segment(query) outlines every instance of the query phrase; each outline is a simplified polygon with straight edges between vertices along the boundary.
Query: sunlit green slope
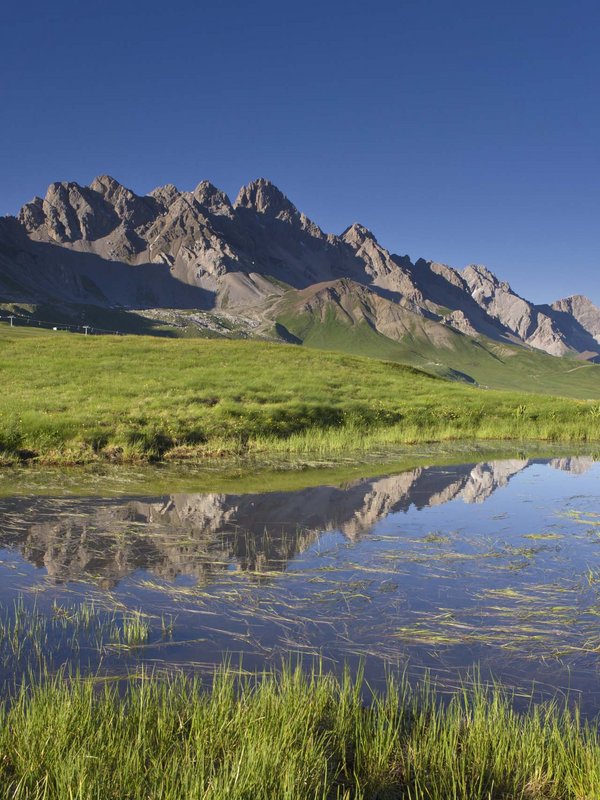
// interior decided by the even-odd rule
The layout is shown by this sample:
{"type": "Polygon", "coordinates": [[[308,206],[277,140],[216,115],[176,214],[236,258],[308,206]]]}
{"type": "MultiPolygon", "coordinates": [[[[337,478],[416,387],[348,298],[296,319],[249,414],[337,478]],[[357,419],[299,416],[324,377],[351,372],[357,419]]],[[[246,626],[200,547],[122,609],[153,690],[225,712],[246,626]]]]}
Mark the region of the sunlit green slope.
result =
{"type": "Polygon", "coordinates": [[[351,323],[343,321],[331,310],[321,320],[313,314],[286,313],[278,318],[280,330],[284,330],[299,343],[315,348],[333,350],[395,361],[411,365],[440,376],[477,383],[482,387],[534,392],[580,398],[600,398],[600,365],[568,358],[560,358],[527,348],[495,342],[485,337],[476,339],[451,331],[443,343],[432,339],[422,329],[409,332],[398,342],[380,334],[366,322],[351,323]]]}
{"type": "Polygon", "coordinates": [[[137,336],[86,336],[60,332],[11,329],[4,324],[0,326],[0,449],[6,458],[41,456],[53,461],[80,461],[98,457],[123,460],[164,456],[177,457],[253,450],[267,452],[342,451],[382,444],[463,439],[536,439],[554,441],[600,441],[600,403],[596,400],[580,401],[526,393],[488,390],[444,380],[407,366],[392,362],[282,344],[252,341],[177,339],[137,336]]]}

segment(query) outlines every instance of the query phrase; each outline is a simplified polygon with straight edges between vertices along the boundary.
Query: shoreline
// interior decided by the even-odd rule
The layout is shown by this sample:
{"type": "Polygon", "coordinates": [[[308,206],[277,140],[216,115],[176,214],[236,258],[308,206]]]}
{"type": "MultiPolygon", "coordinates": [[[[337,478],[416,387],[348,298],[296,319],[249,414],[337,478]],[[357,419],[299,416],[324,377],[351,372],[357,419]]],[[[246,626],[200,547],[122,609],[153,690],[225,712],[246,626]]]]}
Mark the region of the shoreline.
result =
{"type": "Polygon", "coordinates": [[[508,448],[540,446],[547,449],[568,447],[587,448],[600,447],[600,430],[593,436],[580,430],[569,436],[569,430],[547,436],[501,435],[455,435],[451,433],[437,438],[394,435],[394,429],[381,429],[369,432],[339,429],[332,432],[327,429],[317,428],[301,435],[285,438],[262,439],[243,443],[222,441],[211,447],[207,445],[177,444],[163,451],[143,450],[125,445],[111,445],[97,450],[82,444],[44,451],[24,450],[0,451],[0,470],[17,466],[56,467],[85,467],[93,465],[110,465],[127,467],[140,466],[189,465],[194,467],[230,461],[285,459],[332,461],[336,464],[342,453],[344,461],[354,457],[359,460],[376,454],[381,447],[388,449],[427,447],[493,447],[499,444],[508,448]]]}
{"type": "Polygon", "coordinates": [[[17,462],[0,466],[0,496],[46,493],[61,494],[98,493],[101,486],[101,495],[119,496],[125,493],[146,496],[158,495],[164,492],[219,492],[239,494],[272,491],[294,491],[325,484],[340,484],[400,473],[423,467],[444,466],[507,460],[547,460],[576,457],[600,460],[600,443],[549,443],[540,441],[486,440],[465,440],[451,442],[380,447],[369,450],[337,452],[328,456],[322,453],[284,454],[249,453],[242,455],[197,460],[143,461],[117,463],[99,459],[80,464],[50,463],[33,461],[17,462]]]}

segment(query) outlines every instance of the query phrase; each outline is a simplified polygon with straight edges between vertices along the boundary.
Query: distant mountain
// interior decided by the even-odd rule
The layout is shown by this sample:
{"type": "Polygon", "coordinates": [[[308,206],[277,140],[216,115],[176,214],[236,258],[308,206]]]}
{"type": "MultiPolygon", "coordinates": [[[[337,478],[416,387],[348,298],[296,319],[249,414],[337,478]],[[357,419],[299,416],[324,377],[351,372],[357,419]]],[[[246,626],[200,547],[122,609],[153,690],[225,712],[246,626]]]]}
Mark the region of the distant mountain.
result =
{"type": "Polygon", "coordinates": [[[326,234],[269,181],[261,178],[242,188],[232,205],[227,195],[205,180],[192,192],[183,192],[169,184],[141,197],[104,174],[87,186],[64,182],[51,184],[44,198],[37,197],[23,207],[17,217],[0,218],[0,302],[71,307],[84,304],[102,309],[171,309],[222,312],[252,321],[252,330],[271,337],[301,342],[310,336],[327,340],[328,330],[334,341],[344,327],[374,355],[380,345],[383,358],[391,343],[470,350],[488,342],[523,346],[558,356],[572,356],[600,363],[600,310],[580,294],[549,305],[536,305],[521,297],[484,267],[472,265],[461,272],[441,263],[392,254],[379,244],[371,231],[355,223],[340,235],[326,234]]]}

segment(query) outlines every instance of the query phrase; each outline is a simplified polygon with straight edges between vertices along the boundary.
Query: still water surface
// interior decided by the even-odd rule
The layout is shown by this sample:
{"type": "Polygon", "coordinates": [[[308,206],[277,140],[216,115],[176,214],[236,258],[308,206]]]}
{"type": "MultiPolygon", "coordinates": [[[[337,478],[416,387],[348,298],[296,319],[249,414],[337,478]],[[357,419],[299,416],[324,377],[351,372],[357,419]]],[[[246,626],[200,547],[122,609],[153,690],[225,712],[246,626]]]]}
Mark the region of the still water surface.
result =
{"type": "Polygon", "coordinates": [[[413,678],[429,669],[440,683],[452,688],[477,665],[481,675],[538,695],[569,691],[590,714],[600,711],[600,464],[587,455],[549,460],[509,460],[441,467],[420,467],[409,472],[288,492],[168,494],[154,497],[92,497],[10,496],[0,498],[0,607],[5,625],[0,646],[0,676],[10,679],[40,652],[54,668],[66,661],[80,668],[122,673],[148,665],[155,669],[210,670],[226,658],[251,670],[301,657],[306,665],[318,658],[331,670],[364,662],[368,679],[377,685],[390,667],[404,669],[413,678]],[[15,648],[10,632],[16,617],[38,620],[38,643],[15,648]],[[133,613],[144,629],[139,640],[127,641],[121,629],[133,613]],[[96,621],[80,622],[83,607],[96,621]]]}

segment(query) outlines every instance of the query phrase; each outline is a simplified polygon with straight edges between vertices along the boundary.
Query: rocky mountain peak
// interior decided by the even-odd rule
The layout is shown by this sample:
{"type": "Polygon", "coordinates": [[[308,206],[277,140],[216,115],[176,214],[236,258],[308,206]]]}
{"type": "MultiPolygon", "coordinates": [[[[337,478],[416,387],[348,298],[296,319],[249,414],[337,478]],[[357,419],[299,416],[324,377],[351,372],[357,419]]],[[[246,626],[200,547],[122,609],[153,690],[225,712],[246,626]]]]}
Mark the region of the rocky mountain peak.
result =
{"type": "Polygon", "coordinates": [[[597,344],[600,344],[600,309],[587,297],[583,295],[574,295],[555,302],[550,308],[562,315],[569,315],[586,331],[590,334],[597,344]]]}
{"type": "Polygon", "coordinates": [[[177,187],[173,184],[170,183],[163,186],[160,186],[151,191],[148,196],[153,198],[163,206],[166,208],[172,204],[177,198],[181,196],[181,193],[177,187]]]}
{"type": "Polygon", "coordinates": [[[89,187],[83,187],[75,182],[55,182],[49,186],[41,206],[41,215],[39,203],[35,203],[35,209],[30,203],[22,209],[20,217],[27,228],[27,222],[35,220],[42,236],[60,243],[97,239],[105,235],[118,224],[119,220],[112,206],[100,194],[89,187]]]}
{"type": "Polygon", "coordinates": [[[600,309],[586,296],[581,294],[576,294],[556,301],[552,304],[552,308],[566,310],[567,308],[571,309],[577,307],[585,307],[594,309],[600,313],[600,309]]]}
{"type": "Polygon", "coordinates": [[[109,175],[102,175],[94,179],[89,188],[103,197],[114,209],[118,218],[129,227],[136,228],[143,226],[151,222],[156,216],[158,210],[153,198],[139,196],[109,175]]]}
{"type": "Polygon", "coordinates": [[[469,264],[463,271],[463,275],[468,281],[469,277],[472,280],[476,278],[482,280],[486,280],[491,282],[495,285],[499,284],[499,282],[495,275],[486,266],[479,264],[469,264]]]}
{"type": "Polygon", "coordinates": [[[356,246],[360,246],[368,240],[374,243],[378,243],[374,234],[369,229],[359,223],[354,223],[342,233],[341,238],[347,243],[356,246]]]}
{"type": "Polygon", "coordinates": [[[198,203],[207,208],[210,213],[229,216],[233,216],[233,209],[230,201],[227,195],[205,179],[196,188],[192,194],[198,203]]]}
{"type": "Polygon", "coordinates": [[[97,192],[106,197],[114,196],[124,192],[133,195],[134,193],[125,187],[110,175],[105,174],[96,177],[90,184],[89,188],[97,192]]]}
{"type": "Polygon", "coordinates": [[[519,339],[537,349],[543,350],[553,355],[562,356],[569,352],[569,346],[563,330],[557,323],[556,315],[549,314],[550,308],[532,304],[513,291],[508,283],[499,281],[496,276],[483,266],[477,265],[470,265],[463,271],[462,275],[474,300],[494,319],[498,320],[501,324],[519,339]]]}
{"type": "Polygon", "coordinates": [[[486,296],[494,293],[499,290],[504,293],[509,294],[517,298],[522,299],[512,289],[508,282],[499,280],[496,275],[483,265],[471,264],[466,267],[462,272],[462,277],[466,282],[473,297],[477,294],[486,296]]]}
{"type": "Polygon", "coordinates": [[[291,202],[275,185],[265,178],[259,178],[241,189],[234,204],[235,208],[250,208],[259,213],[274,217],[298,215],[299,213],[296,208],[291,202]]]}
{"type": "Polygon", "coordinates": [[[325,233],[298,209],[271,181],[261,177],[241,189],[233,206],[226,194],[205,179],[191,192],[181,192],[170,183],[142,197],[105,173],[86,186],[64,181],[51,184],[44,197],[34,197],[15,218],[0,219],[0,287],[6,296],[39,300],[47,296],[89,302],[204,308],[256,308],[287,291],[286,286],[303,292],[312,286],[330,286],[346,314],[363,304],[379,308],[379,333],[401,339],[415,326],[438,341],[449,342],[456,338],[451,327],[469,336],[484,335],[510,342],[523,343],[553,354],[577,353],[600,361],[600,309],[580,294],[557,301],[551,306],[529,303],[482,265],[472,264],[461,273],[444,264],[394,255],[382,246],[367,227],[355,222],[340,236],[325,233]],[[110,268],[98,269],[102,261],[111,263],[110,268]],[[368,301],[359,285],[370,290],[368,301]],[[124,269],[133,264],[145,269],[124,269]]]}
{"type": "Polygon", "coordinates": [[[18,220],[29,234],[44,224],[45,217],[43,207],[43,199],[36,195],[31,201],[22,207],[18,214],[18,220]]]}

